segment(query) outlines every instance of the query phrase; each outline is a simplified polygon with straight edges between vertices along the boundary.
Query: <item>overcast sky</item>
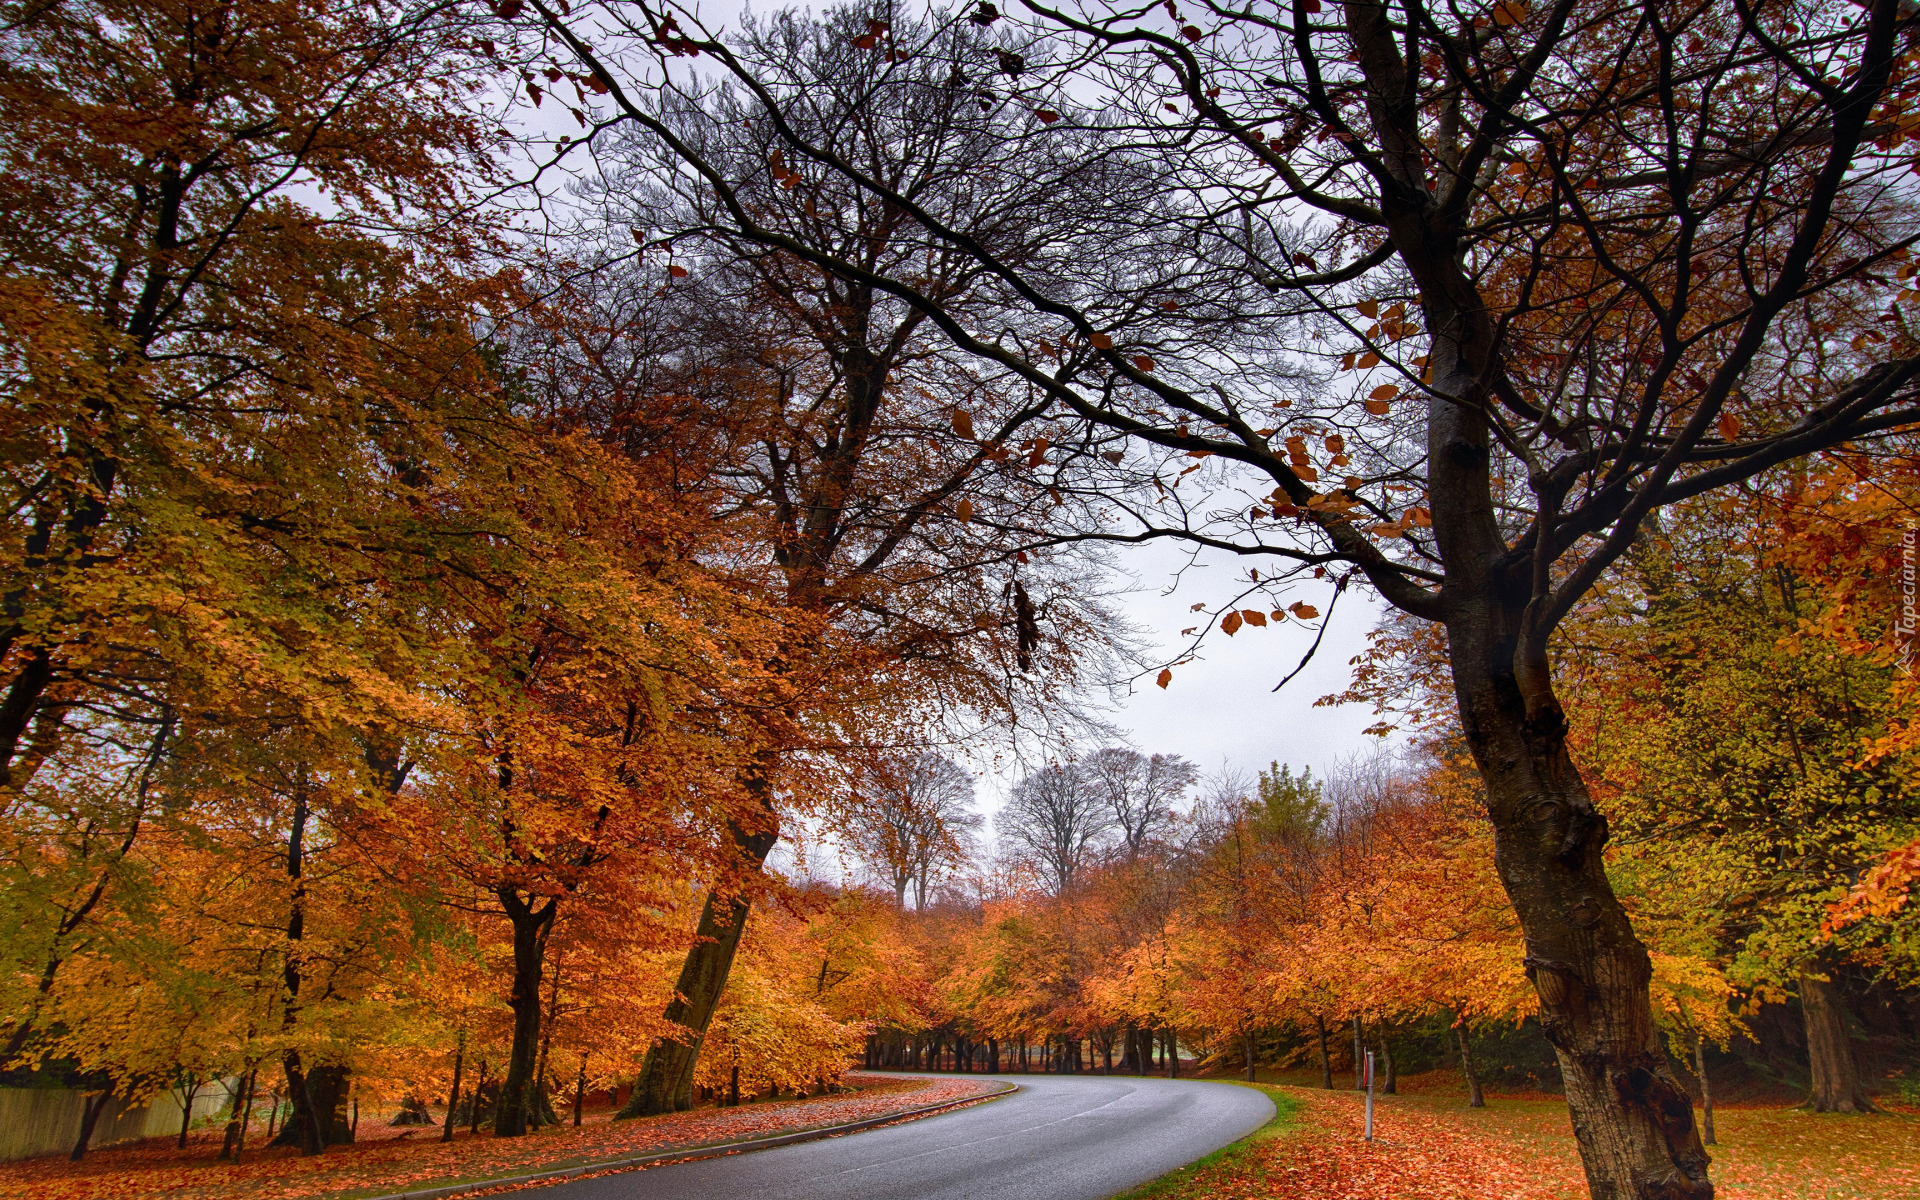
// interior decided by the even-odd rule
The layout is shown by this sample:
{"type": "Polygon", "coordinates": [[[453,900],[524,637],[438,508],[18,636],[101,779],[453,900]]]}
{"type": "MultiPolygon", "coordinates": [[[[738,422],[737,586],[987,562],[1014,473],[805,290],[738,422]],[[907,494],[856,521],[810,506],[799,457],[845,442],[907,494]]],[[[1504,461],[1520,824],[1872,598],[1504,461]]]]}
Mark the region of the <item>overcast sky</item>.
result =
{"type": "MultiPolygon", "coordinates": [[[[1276,760],[1325,775],[1340,759],[1378,747],[1380,740],[1362,733],[1375,719],[1368,704],[1314,708],[1314,700],[1347,686],[1351,658],[1360,653],[1379,613],[1378,605],[1356,587],[1341,599],[1328,632],[1312,662],[1277,694],[1270,689],[1298,665],[1312,642],[1314,628],[1295,621],[1263,629],[1244,627],[1231,638],[1214,629],[1194,660],[1176,668],[1170,686],[1163,690],[1145,677],[1115,707],[1109,717],[1137,751],[1179,754],[1209,773],[1226,764],[1250,774],[1276,760]]],[[[1172,658],[1188,644],[1179,631],[1206,621],[1206,614],[1190,611],[1197,602],[1215,610],[1242,591],[1252,560],[1218,555],[1201,558],[1175,581],[1188,556],[1176,544],[1160,543],[1121,549],[1116,563],[1135,577],[1138,587],[1118,604],[1162,658],[1172,658]]],[[[977,789],[981,808],[989,813],[999,806],[1019,769],[982,770],[977,789]]],[[[1308,583],[1288,593],[1287,601],[1302,600],[1325,612],[1332,587],[1308,583]]]]}

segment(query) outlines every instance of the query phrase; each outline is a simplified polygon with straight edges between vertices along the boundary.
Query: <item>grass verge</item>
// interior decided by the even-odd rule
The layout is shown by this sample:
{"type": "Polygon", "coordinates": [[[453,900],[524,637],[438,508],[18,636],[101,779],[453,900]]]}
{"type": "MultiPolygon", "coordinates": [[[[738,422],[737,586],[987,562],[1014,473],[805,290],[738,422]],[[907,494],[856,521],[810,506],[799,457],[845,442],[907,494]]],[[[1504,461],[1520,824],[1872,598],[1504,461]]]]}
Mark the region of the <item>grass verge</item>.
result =
{"type": "Polygon", "coordinates": [[[1268,1123],[1242,1138],[1208,1154],[1192,1163],[1116,1196],[1113,1200],[1181,1200],[1186,1197],[1207,1197],[1216,1193],[1209,1181],[1212,1175],[1223,1168],[1229,1168],[1260,1144],[1291,1134],[1297,1130],[1300,1101],[1280,1088],[1263,1084],[1229,1080],[1219,1080],[1262,1092],[1273,1101],[1277,1113],[1268,1123]]]}

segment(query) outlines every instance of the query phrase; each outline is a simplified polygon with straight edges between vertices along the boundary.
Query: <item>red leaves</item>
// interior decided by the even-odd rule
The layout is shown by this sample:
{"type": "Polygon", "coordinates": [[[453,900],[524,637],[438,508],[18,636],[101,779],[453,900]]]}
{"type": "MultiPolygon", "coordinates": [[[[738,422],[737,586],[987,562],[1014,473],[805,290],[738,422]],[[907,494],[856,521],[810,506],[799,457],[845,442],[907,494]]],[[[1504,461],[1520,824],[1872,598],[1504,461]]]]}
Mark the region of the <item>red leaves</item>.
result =
{"type": "Polygon", "coordinates": [[[902,1080],[849,1077],[861,1090],[852,1094],[715,1109],[614,1123],[606,1110],[590,1111],[582,1128],[563,1127],[520,1139],[475,1138],[461,1130],[452,1143],[440,1144],[436,1128],[425,1134],[389,1128],[384,1121],[361,1121],[357,1144],[330,1148],[325,1155],[304,1159],[292,1150],[259,1150],[266,1126],[262,1108],[256,1108],[245,1161],[237,1166],[212,1163],[224,1132],[219,1128],[193,1133],[186,1151],[174,1151],[171,1139],[149,1139],[139,1145],[93,1150],[81,1164],[69,1164],[63,1156],[0,1166],[0,1196],[33,1196],[38,1200],[93,1200],[108,1195],[124,1200],[156,1200],[190,1194],[205,1200],[318,1200],[343,1194],[383,1194],[442,1183],[450,1179],[500,1177],[678,1147],[758,1138],[816,1126],[879,1117],[983,1093],[989,1085],[970,1079],[902,1080]]]}
{"type": "Polygon", "coordinates": [[[1384,1102],[1377,1112],[1376,1142],[1364,1142],[1359,1096],[1297,1089],[1291,1093],[1303,1102],[1301,1135],[1253,1143],[1249,1153],[1218,1173],[1204,1172],[1194,1179],[1194,1195],[1284,1198],[1288,1200],[1378,1200],[1385,1197],[1422,1197],[1440,1200],[1498,1197],[1508,1200],[1558,1200],[1575,1194],[1579,1172],[1569,1155],[1524,1151],[1479,1131],[1461,1128],[1459,1118],[1437,1118],[1411,1108],[1405,1098],[1384,1102]]]}

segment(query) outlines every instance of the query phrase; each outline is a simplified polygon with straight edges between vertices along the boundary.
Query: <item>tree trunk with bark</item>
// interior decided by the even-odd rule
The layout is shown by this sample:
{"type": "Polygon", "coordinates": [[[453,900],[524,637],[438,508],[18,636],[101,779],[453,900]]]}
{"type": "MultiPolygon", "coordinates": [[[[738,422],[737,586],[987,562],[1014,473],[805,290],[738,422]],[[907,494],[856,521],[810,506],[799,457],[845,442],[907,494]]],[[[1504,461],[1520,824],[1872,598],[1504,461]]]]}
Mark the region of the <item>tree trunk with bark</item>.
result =
{"type": "MultiPolygon", "coordinates": [[[[723,991],[750,911],[750,901],[737,893],[727,897],[710,891],[704,902],[694,944],[689,951],[665,1014],[666,1020],[689,1031],[683,1039],[663,1038],[650,1047],[630,1101],[617,1114],[621,1119],[691,1109],[691,1082],[702,1040],[723,991]]],[[[731,831],[744,868],[758,873],[778,837],[778,823],[769,803],[765,803],[766,828],[752,832],[736,827],[731,831]]]]}
{"type": "Polygon", "coordinates": [[[1465,1025],[1461,1024],[1455,1027],[1458,1048],[1464,1079],[1468,1087],[1469,1095],[1468,1107],[1473,1108],[1484,1108],[1485,1104],[1481,1081],[1476,1071],[1471,1052],[1469,1036],[1465,1025]]]}
{"type": "Polygon", "coordinates": [[[80,1162],[87,1152],[100,1117],[115,1091],[114,1086],[110,1083],[96,1095],[87,1097],[83,1101],[82,1123],[76,1142],[69,1156],[71,1162],[80,1162]]]}
{"type": "Polygon", "coordinates": [[[1329,1091],[1334,1088],[1329,1049],[1329,1033],[1324,1016],[1316,1014],[1315,1018],[1317,1034],[1317,1043],[1319,1060],[1322,1076],[1322,1087],[1329,1091]]]}
{"type": "Polygon", "coordinates": [[[464,1063],[464,1053],[467,1037],[464,1029],[459,1035],[447,1105],[447,1110],[440,1139],[443,1143],[452,1142],[460,1093],[464,1063]]]}
{"type": "Polygon", "coordinates": [[[1711,1093],[1704,1052],[1705,1040],[1698,1032],[1692,1034],[1692,1047],[1696,1074],[1701,1087],[1702,1101],[1701,1131],[1703,1144],[1712,1145],[1716,1143],[1711,1093]]]}
{"type": "Polygon", "coordinates": [[[1808,1044],[1811,1090],[1806,1106],[1817,1112],[1869,1113],[1877,1111],[1863,1089],[1847,1025],[1844,997],[1839,987],[1829,979],[1805,972],[1799,978],[1800,997],[1808,1044]]]}
{"type": "MultiPolygon", "coordinates": [[[[1673,1072],[1654,1021],[1649,992],[1652,963],[1608,881],[1602,857],[1608,830],[1566,748],[1567,723],[1552,690],[1544,640],[1523,639],[1521,616],[1493,577],[1477,581],[1453,565],[1469,556],[1449,555],[1449,589],[1459,577],[1456,610],[1446,621],[1454,684],[1467,741],[1485,785],[1487,809],[1495,832],[1495,865],[1525,936],[1525,969],[1540,999],[1539,1020],[1559,1062],[1592,1200],[1710,1200],[1709,1160],[1694,1126],[1691,1097],[1673,1072]]],[[[1470,444],[1449,433],[1456,424],[1481,421],[1456,410],[1430,418],[1431,447],[1456,470],[1485,462],[1484,427],[1470,444]]]]}
{"type": "Polygon", "coordinates": [[[517,1137],[527,1133],[535,1102],[534,1087],[540,1043],[542,1008],[540,986],[545,976],[545,949],[557,912],[557,899],[549,897],[542,903],[531,903],[520,896],[518,888],[502,887],[496,892],[513,928],[514,971],[511,998],[513,1033],[507,1073],[503,1081],[494,1132],[496,1137],[517,1137]]]}
{"type": "Polygon", "coordinates": [[[198,1076],[189,1072],[182,1087],[183,1105],[182,1123],[176,1140],[176,1149],[185,1150],[191,1127],[193,1112],[193,1105],[200,1087],[198,1076]]]}
{"type": "Polygon", "coordinates": [[[1394,1061],[1390,1047],[1390,1039],[1383,1034],[1380,1038],[1378,1044],[1383,1074],[1382,1094],[1397,1094],[1397,1079],[1394,1061]]]}

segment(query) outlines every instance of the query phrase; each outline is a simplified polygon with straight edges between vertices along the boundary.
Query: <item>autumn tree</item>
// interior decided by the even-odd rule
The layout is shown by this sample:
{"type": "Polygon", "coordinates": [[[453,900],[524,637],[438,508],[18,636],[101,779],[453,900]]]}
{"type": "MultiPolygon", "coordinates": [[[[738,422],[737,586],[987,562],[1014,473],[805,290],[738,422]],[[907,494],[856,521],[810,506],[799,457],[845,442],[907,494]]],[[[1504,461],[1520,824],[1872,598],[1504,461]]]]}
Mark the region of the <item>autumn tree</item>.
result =
{"type": "MultiPolygon", "coordinates": [[[[636,413],[684,396],[702,396],[709,473],[727,495],[719,510],[754,531],[790,608],[816,617],[815,641],[793,638],[774,657],[816,709],[795,717],[819,742],[757,764],[744,780],[762,796],[762,814],[741,826],[740,877],[750,882],[778,836],[777,777],[798,760],[857,759],[872,745],[925,744],[930,727],[980,734],[982,714],[1017,715],[1043,698],[1064,707],[1077,657],[1103,654],[1106,619],[1085,552],[1019,548],[1006,530],[984,519],[990,508],[1017,509],[1048,493],[1055,428],[1036,423],[1048,404],[1023,383],[979,372],[929,327],[923,314],[885,291],[817,271],[805,254],[774,252],[736,233],[730,215],[743,203],[814,255],[852,248],[883,271],[916,271],[957,310],[997,312],[996,284],[968,261],[939,252],[899,209],[832,175],[802,176],[780,157],[777,124],[795,121],[879,169],[898,187],[942,207],[1002,252],[1041,271],[1073,271],[1083,239],[1045,230],[1033,215],[1047,197],[1145,195],[1121,171],[1041,144],[1008,153],[980,89],[949,86],[949,67],[980,57],[988,39],[971,27],[921,30],[938,48],[889,72],[850,40],[868,18],[842,11],[820,21],[788,13],[748,26],[744,51],[792,87],[776,119],[761,96],[692,79],[659,96],[625,98],[740,183],[721,196],[670,168],[676,152],[618,126],[594,134],[590,213],[572,227],[592,282],[578,285],[596,331],[566,348],[559,391],[609,442],[620,442],[636,413]]],[[[685,968],[674,1020],[697,1032],[716,1002],[748,900],[719,897],[685,968]]],[[[663,1042],[629,1108],[635,1115],[685,1105],[694,1049],[663,1042]]],[[[855,787],[787,789],[785,802],[833,804],[855,787]]],[[[619,90],[610,74],[573,70],[582,99],[619,90]]],[[[547,59],[508,30],[500,40],[529,62],[547,59]]]]}
{"type": "MultiPolygon", "coordinates": [[[[1356,2],[1315,10],[1304,1],[1274,12],[1067,11],[1031,4],[1032,21],[1074,47],[1063,72],[1014,76],[1007,139],[1102,137],[1162,164],[1185,207],[1144,212],[1107,260],[1126,267],[1091,295],[1025,269],[800,124],[773,121],[792,169],[845,179],[1005,285],[1013,312],[1051,321],[1068,359],[952,312],[911,273],[797,242],[732,199],[737,178],[636,100],[664,77],[607,50],[603,10],[533,11],[579,62],[611,82],[617,118],[651,134],[722,200],[730,230],[908,303],[981,363],[1017,376],[1136,456],[1130,471],[1103,472],[1088,455],[1089,485],[1141,536],[1193,537],[1282,564],[1261,589],[1300,587],[1316,568],[1341,587],[1360,577],[1392,606],[1444,628],[1463,729],[1484,780],[1502,878],[1525,932],[1544,1025],[1560,1056],[1591,1190],[1598,1197],[1710,1195],[1705,1155],[1657,1039],[1647,992],[1651,963],[1604,874],[1605,821],[1569,755],[1550,649],[1558,626],[1660,507],[1729,486],[1800,455],[1909,424],[1916,360],[1895,316],[1885,342],[1857,341],[1883,310],[1911,225],[1903,197],[1908,15],[1892,0],[1853,13],[1830,6],[1499,4],[1481,12],[1356,2]],[[1182,500],[1163,473],[1196,454],[1215,500],[1182,500]],[[1234,329],[1238,356],[1189,353],[1191,335],[1234,329]]],[[[792,84],[681,15],[634,31],[662,55],[705,54],[777,112],[792,84]]],[[[858,48],[899,55],[875,30],[858,48]]]]}

